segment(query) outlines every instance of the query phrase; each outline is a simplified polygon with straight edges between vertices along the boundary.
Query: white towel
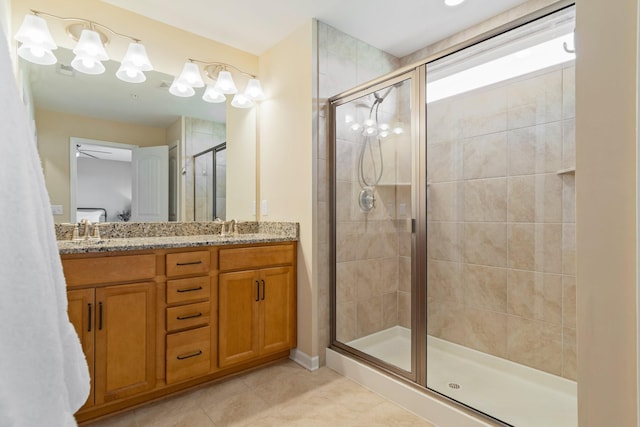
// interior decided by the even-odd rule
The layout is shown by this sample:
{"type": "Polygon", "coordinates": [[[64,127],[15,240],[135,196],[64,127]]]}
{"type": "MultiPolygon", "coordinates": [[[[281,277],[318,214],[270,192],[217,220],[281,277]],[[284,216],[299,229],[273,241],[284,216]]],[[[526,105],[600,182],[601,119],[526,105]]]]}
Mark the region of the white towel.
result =
{"type": "Polygon", "coordinates": [[[67,315],[66,286],[56,242],[53,219],[42,171],[33,136],[30,132],[25,109],[19,98],[3,29],[0,25],[0,205],[3,210],[0,226],[0,427],[24,427],[41,426],[62,427],[78,425],[72,415],[85,401],[89,392],[89,376],[86,361],[77,335],[67,315]]]}

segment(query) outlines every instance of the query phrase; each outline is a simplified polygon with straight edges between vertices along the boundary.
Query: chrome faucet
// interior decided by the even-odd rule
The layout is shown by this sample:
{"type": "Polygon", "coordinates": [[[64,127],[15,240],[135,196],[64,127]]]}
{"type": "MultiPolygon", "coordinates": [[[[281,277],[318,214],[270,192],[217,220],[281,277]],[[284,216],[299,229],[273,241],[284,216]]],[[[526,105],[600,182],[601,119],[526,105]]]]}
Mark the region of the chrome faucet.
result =
{"type": "Polygon", "coordinates": [[[82,239],[87,240],[90,238],[90,233],[91,223],[90,221],[86,219],[82,219],[81,221],[81,225],[83,225],[83,232],[82,239]]]}
{"type": "Polygon", "coordinates": [[[222,223],[220,235],[222,236],[231,235],[235,233],[236,223],[237,222],[233,219],[229,221],[225,221],[222,223]]]}

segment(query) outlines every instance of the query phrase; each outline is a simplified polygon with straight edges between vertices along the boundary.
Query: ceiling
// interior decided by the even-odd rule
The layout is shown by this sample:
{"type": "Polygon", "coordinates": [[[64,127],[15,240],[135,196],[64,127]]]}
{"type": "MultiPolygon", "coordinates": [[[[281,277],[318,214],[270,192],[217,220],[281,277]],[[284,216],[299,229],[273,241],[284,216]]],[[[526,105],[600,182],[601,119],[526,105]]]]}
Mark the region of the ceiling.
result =
{"type": "Polygon", "coordinates": [[[142,0],[101,0],[105,2],[254,54],[260,55],[300,27],[311,18],[315,18],[373,46],[398,57],[404,56],[520,4],[528,0],[467,0],[459,6],[451,7],[444,5],[443,0],[308,0],[190,0],[172,1],[142,0]]]}

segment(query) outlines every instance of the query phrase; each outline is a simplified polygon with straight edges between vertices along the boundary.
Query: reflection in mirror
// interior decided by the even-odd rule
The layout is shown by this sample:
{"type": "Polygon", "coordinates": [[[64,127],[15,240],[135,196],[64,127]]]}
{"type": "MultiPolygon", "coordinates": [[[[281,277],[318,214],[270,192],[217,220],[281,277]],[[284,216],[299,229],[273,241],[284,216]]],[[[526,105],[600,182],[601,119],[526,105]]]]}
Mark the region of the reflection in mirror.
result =
{"type": "MultiPolygon", "coordinates": [[[[108,151],[99,147],[115,143],[137,147],[166,146],[169,152],[165,167],[169,174],[167,199],[169,220],[188,221],[197,219],[195,213],[195,183],[193,179],[194,155],[226,142],[228,164],[242,165],[242,179],[235,179],[233,171],[226,170],[230,175],[225,177],[226,189],[221,194],[232,193],[242,198],[230,210],[228,206],[214,211],[217,217],[226,212],[235,219],[246,220],[256,219],[251,209],[255,196],[255,112],[251,110],[233,112],[234,119],[227,121],[227,104],[213,104],[202,101],[200,92],[190,98],[175,97],[167,91],[174,77],[155,71],[147,72],[147,82],[136,84],[123,82],[114,77],[119,64],[114,61],[105,62],[106,72],[101,75],[88,75],[76,72],[69,66],[74,54],[69,50],[61,48],[56,51],[59,63],[49,66],[42,66],[20,61],[25,97],[30,100],[46,182],[52,204],[63,206],[63,215],[54,216],[56,222],[75,221],[76,208],[81,207],[72,196],[72,161],[70,141],[72,137],[94,140],[96,151],[108,151]]],[[[119,205],[108,208],[108,221],[121,221],[117,213],[127,213],[127,201],[121,201],[119,205]]],[[[106,202],[100,199],[101,186],[94,183],[91,187],[94,194],[95,208],[101,208],[106,202]]],[[[77,186],[84,186],[83,177],[78,175],[77,186]]],[[[140,188],[139,194],[146,194],[145,189],[140,188]]]]}
{"type": "Polygon", "coordinates": [[[194,155],[194,200],[196,201],[194,207],[194,219],[197,221],[204,221],[213,220],[217,218],[226,219],[226,144],[222,144],[194,155]]]}

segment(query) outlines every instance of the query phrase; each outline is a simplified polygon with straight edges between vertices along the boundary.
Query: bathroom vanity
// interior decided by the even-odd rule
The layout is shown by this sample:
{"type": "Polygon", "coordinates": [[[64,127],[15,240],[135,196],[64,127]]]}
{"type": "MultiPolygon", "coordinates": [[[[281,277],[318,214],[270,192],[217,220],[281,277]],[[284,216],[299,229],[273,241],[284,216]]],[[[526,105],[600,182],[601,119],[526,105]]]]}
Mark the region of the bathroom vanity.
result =
{"type": "Polygon", "coordinates": [[[86,403],[76,414],[77,421],[83,422],[289,356],[290,350],[296,346],[296,235],[259,231],[228,236],[214,234],[182,236],[116,238],[92,242],[59,241],[59,246],[68,292],[69,316],[79,336],[88,362],[92,382],[91,393],[86,403]]]}

